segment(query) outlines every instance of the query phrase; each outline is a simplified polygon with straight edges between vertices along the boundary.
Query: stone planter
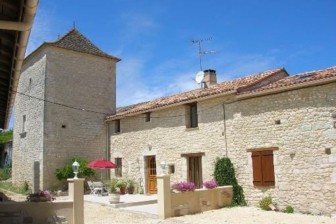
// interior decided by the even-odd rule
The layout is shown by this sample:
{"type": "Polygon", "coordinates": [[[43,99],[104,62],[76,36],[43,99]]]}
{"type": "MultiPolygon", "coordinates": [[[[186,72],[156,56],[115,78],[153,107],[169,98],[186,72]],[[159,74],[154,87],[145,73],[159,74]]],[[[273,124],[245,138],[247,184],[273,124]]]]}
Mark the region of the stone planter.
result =
{"type": "Polygon", "coordinates": [[[120,194],[116,194],[112,193],[113,194],[109,194],[109,200],[110,204],[116,204],[120,202],[120,194]]]}

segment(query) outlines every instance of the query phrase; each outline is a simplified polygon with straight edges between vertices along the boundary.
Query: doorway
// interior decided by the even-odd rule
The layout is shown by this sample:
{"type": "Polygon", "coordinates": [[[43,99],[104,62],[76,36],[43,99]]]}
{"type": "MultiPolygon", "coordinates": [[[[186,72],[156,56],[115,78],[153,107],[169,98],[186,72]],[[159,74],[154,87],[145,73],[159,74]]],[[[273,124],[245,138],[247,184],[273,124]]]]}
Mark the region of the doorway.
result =
{"type": "Polygon", "coordinates": [[[194,183],[196,188],[201,188],[202,186],[202,157],[200,156],[192,156],[187,158],[188,166],[188,181],[194,183]]]}
{"type": "Polygon", "coordinates": [[[156,161],[155,156],[148,156],[147,158],[146,156],[147,172],[147,193],[152,194],[156,194],[157,192],[157,185],[156,168],[156,161]]]}

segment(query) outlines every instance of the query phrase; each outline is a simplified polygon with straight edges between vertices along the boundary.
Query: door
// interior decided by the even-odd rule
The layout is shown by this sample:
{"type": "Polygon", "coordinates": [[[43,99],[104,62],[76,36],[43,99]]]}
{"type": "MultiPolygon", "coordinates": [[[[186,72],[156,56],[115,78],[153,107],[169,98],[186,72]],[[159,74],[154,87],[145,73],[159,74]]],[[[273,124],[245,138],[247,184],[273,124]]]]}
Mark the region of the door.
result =
{"type": "Polygon", "coordinates": [[[150,194],[156,194],[157,192],[157,185],[156,168],[156,163],[155,156],[150,156],[148,157],[147,158],[147,178],[148,182],[147,187],[147,192],[150,194]]]}
{"type": "Polygon", "coordinates": [[[196,188],[201,188],[202,186],[202,157],[200,156],[195,156],[191,157],[188,157],[188,181],[192,182],[194,183],[196,188]]]}

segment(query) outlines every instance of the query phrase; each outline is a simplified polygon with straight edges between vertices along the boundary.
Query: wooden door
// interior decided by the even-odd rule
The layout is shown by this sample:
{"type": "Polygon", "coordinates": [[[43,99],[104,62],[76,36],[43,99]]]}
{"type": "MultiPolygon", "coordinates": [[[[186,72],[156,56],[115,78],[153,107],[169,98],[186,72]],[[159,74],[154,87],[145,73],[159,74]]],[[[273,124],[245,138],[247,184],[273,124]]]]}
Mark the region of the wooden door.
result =
{"type": "Polygon", "coordinates": [[[195,156],[191,157],[188,157],[188,181],[192,182],[195,184],[196,188],[201,188],[202,186],[202,157],[200,156],[195,156]]]}
{"type": "Polygon", "coordinates": [[[157,185],[156,168],[156,163],[155,156],[150,156],[148,157],[147,158],[147,178],[148,182],[147,187],[147,192],[150,194],[156,194],[157,192],[157,185]]]}

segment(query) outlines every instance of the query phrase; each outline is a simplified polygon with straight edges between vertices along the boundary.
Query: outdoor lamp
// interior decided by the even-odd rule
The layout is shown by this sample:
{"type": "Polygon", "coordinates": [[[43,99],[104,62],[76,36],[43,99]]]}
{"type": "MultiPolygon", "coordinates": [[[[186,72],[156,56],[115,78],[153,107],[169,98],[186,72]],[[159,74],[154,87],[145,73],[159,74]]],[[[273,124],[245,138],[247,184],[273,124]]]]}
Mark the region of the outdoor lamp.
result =
{"type": "Polygon", "coordinates": [[[72,165],[73,173],[75,174],[74,179],[78,179],[77,175],[79,171],[79,167],[80,165],[75,159],[75,161],[72,165]]]}
{"type": "Polygon", "coordinates": [[[160,164],[162,171],[162,175],[164,175],[165,174],[166,162],[164,161],[163,160],[160,164]]]}

